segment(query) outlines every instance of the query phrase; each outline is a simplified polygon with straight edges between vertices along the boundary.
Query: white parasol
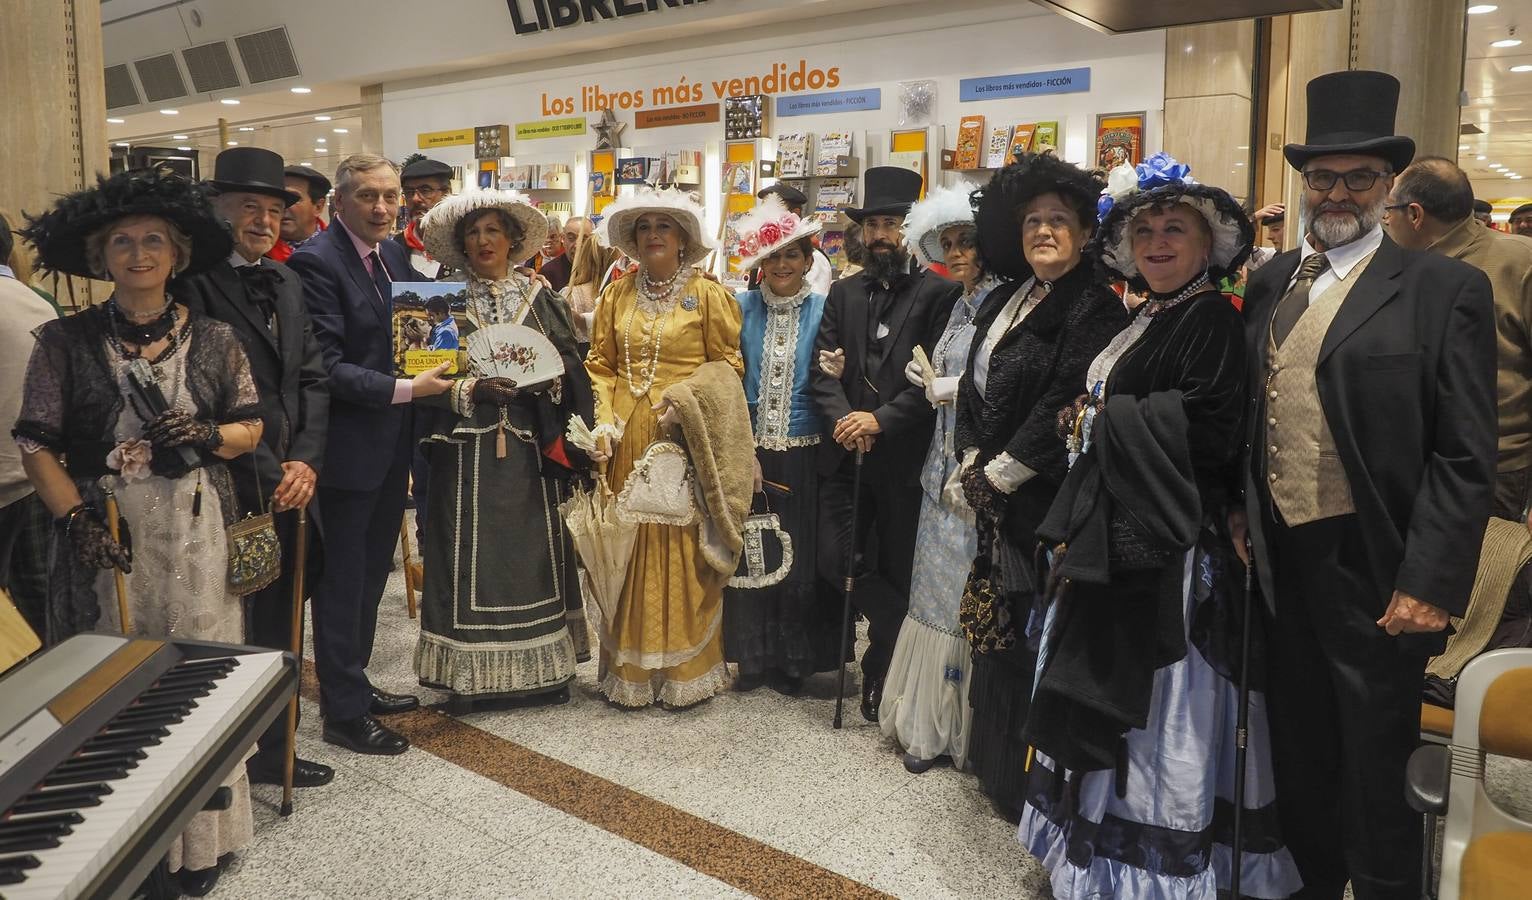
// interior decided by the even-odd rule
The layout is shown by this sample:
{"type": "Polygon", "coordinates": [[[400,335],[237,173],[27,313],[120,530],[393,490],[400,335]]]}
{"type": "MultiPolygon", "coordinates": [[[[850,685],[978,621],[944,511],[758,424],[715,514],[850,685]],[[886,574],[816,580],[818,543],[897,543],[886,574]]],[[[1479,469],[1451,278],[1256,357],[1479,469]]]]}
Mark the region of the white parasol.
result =
{"type": "MultiPolygon", "coordinates": [[[[617,607],[626,579],[628,565],[634,549],[638,525],[625,521],[618,515],[616,497],[608,486],[603,465],[592,490],[578,489],[559,507],[574,546],[587,575],[587,580],[602,622],[597,629],[598,635],[605,633],[608,624],[614,621],[617,607]]],[[[589,429],[577,415],[571,419],[567,436],[571,443],[588,451],[596,445],[589,429]]]]}

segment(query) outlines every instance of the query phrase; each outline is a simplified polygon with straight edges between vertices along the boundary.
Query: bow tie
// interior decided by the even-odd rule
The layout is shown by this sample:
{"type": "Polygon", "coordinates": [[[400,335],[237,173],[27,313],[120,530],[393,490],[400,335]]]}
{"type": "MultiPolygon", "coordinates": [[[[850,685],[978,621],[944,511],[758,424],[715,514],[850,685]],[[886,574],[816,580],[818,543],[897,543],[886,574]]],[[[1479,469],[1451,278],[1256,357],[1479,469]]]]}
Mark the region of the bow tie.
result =
{"type": "Polygon", "coordinates": [[[276,297],[282,276],[272,267],[257,264],[235,268],[245,289],[248,300],[253,303],[266,320],[268,328],[272,328],[276,315],[276,297]]]}

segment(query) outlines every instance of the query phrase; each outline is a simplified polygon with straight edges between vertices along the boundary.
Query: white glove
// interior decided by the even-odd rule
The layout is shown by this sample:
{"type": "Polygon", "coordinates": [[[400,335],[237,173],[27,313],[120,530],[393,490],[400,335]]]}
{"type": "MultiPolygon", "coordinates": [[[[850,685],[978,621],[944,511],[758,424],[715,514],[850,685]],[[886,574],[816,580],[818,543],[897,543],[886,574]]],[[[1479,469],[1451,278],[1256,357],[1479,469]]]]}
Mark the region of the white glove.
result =
{"type": "Polygon", "coordinates": [[[622,437],[622,427],[609,423],[601,423],[591,430],[592,439],[595,445],[595,450],[589,454],[596,463],[605,463],[611,458],[615,447],[622,437]]]}
{"type": "Polygon", "coordinates": [[[931,384],[925,388],[925,394],[928,401],[934,407],[940,404],[954,401],[957,395],[960,376],[935,377],[931,384]]]}
{"type": "Polygon", "coordinates": [[[963,451],[960,462],[959,474],[959,478],[966,474],[973,466],[976,462],[979,454],[979,449],[976,447],[969,447],[963,451]]]}
{"type": "Polygon", "coordinates": [[[962,514],[967,520],[972,521],[973,517],[964,493],[961,480],[966,467],[955,467],[947,479],[943,487],[942,494],[943,501],[949,508],[962,514]]]}
{"type": "Polygon", "coordinates": [[[823,373],[835,379],[840,379],[844,371],[845,363],[844,349],[838,348],[833,351],[820,350],[818,354],[818,366],[823,373]]]}
{"type": "MultiPolygon", "coordinates": [[[[904,370],[904,374],[909,383],[918,388],[926,388],[922,368],[916,360],[912,358],[907,364],[904,370]]],[[[930,399],[929,389],[927,389],[927,398],[930,399]]]]}

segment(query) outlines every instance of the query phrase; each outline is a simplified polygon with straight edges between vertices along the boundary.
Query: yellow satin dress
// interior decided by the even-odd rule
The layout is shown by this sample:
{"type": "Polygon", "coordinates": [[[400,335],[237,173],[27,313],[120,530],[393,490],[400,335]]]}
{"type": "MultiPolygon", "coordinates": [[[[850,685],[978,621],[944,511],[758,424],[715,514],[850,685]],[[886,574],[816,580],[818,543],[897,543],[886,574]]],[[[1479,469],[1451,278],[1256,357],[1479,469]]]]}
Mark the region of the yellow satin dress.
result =
{"type": "MultiPolygon", "coordinates": [[[[707,565],[699,546],[698,525],[683,527],[641,524],[622,594],[612,621],[600,623],[602,692],[610,701],[626,707],[645,707],[657,701],[669,707],[686,707],[709,698],[730,684],[721,643],[722,595],[728,576],[707,565]]],[[[723,359],[742,374],[740,309],[730,291],[696,273],[671,311],[655,316],[638,307],[637,275],[609,284],[597,304],[586,365],[595,393],[597,423],[620,424],[624,431],[608,470],[609,487],[619,494],[637,459],[660,434],[654,406],[668,386],[687,379],[703,363],[723,359]],[[647,386],[650,361],[656,359],[654,383],[647,386]]]]}

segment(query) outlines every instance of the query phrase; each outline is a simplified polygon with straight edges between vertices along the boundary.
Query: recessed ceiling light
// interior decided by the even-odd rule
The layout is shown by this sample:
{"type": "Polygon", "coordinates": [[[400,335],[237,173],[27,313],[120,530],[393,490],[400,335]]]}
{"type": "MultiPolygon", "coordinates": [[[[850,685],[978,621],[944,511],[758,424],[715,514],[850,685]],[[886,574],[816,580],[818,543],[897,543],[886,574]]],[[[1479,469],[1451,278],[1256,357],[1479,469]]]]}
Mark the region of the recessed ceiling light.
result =
{"type": "Polygon", "coordinates": [[[307,162],[303,162],[299,165],[301,165],[305,167],[312,167],[312,163],[307,162]]]}
{"type": "Polygon", "coordinates": [[[1496,48],[1510,48],[1519,46],[1523,43],[1520,39],[1508,38],[1492,42],[1490,46],[1496,48]]]}
{"type": "Polygon", "coordinates": [[[179,110],[175,109],[160,109],[159,112],[164,115],[169,115],[171,116],[178,115],[179,110]]]}
{"type": "Polygon", "coordinates": [[[251,126],[242,126],[237,129],[241,132],[251,132],[255,131],[255,128],[251,126]]]}
{"type": "Polygon", "coordinates": [[[1510,67],[1510,72],[1517,73],[1532,72],[1532,65],[1522,64],[1510,67]]]}
{"type": "Polygon", "coordinates": [[[234,140],[230,140],[226,142],[227,146],[238,146],[238,141],[234,140]]]}
{"type": "Polygon", "coordinates": [[[192,150],[193,148],[189,146],[179,146],[175,148],[179,151],[188,152],[192,150]]]}
{"type": "Polygon", "coordinates": [[[1466,144],[1460,144],[1458,150],[1466,150],[1470,149],[1470,145],[1466,144]]]}
{"type": "Polygon", "coordinates": [[[1518,175],[1510,176],[1510,180],[1522,180],[1524,176],[1518,175]]]}
{"type": "Polygon", "coordinates": [[[349,130],[346,128],[333,128],[332,131],[337,134],[348,134],[349,130]]]}
{"type": "Polygon", "coordinates": [[[224,98],[220,101],[223,105],[234,106],[240,105],[240,100],[232,98],[224,98]]]}
{"type": "Polygon", "coordinates": [[[115,146],[122,147],[128,147],[131,145],[127,142],[116,142],[115,146]]]}
{"type": "Polygon", "coordinates": [[[1497,10],[1499,6],[1492,4],[1476,4],[1468,7],[1466,11],[1468,15],[1475,15],[1491,13],[1497,10]]]}
{"type": "Polygon", "coordinates": [[[1475,157],[1477,161],[1483,161],[1487,159],[1487,156],[1483,155],[1479,155],[1475,157]]]}
{"type": "Polygon", "coordinates": [[[328,152],[326,147],[315,147],[313,151],[317,154],[325,154],[328,152]]]}
{"type": "Polygon", "coordinates": [[[322,122],[331,121],[332,117],[328,115],[318,115],[314,116],[314,121],[322,122]]]}
{"type": "Polygon", "coordinates": [[[327,143],[327,139],[322,137],[316,139],[316,143],[322,144],[327,143]]]}
{"type": "Polygon", "coordinates": [[[121,118],[110,117],[106,119],[107,123],[112,124],[124,124],[125,120],[121,118]]]}
{"type": "Polygon", "coordinates": [[[297,94],[307,94],[311,93],[311,89],[306,87],[291,87],[290,92],[297,94]]]}
{"type": "Polygon", "coordinates": [[[188,140],[188,135],[184,134],[174,134],[171,136],[173,140],[188,140]]]}

